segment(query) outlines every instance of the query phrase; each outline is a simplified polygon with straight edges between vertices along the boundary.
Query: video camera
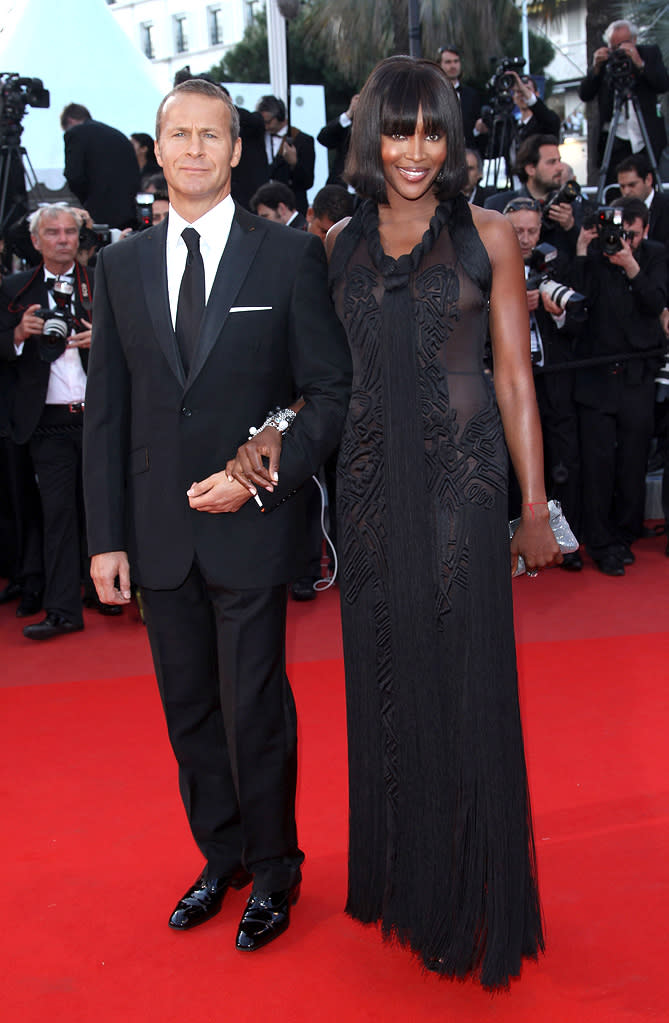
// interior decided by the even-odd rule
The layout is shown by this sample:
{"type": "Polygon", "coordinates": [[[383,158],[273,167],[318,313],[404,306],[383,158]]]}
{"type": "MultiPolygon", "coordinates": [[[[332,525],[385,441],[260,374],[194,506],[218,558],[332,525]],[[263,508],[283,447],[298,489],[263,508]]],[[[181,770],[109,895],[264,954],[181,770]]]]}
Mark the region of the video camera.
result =
{"type": "Polygon", "coordinates": [[[510,113],[514,103],[512,94],[516,84],[512,71],[520,73],[525,64],[525,59],[521,57],[503,57],[498,63],[492,76],[487,83],[489,102],[481,107],[480,116],[491,131],[495,116],[505,113],[510,113]]]}
{"type": "Polygon", "coordinates": [[[604,73],[614,88],[622,92],[629,93],[634,89],[636,82],[635,66],[629,54],[622,48],[618,47],[611,52],[604,66],[604,73]]]}
{"type": "Polygon", "coordinates": [[[39,356],[43,362],[52,363],[63,354],[67,345],[67,339],[70,335],[75,325],[75,318],[71,312],[72,297],[74,289],[72,284],[64,278],[56,277],[52,292],[56,305],[55,309],[44,307],[35,311],[35,315],[44,320],[43,332],[40,336],[39,349],[39,356]]]}
{"type": "Polygon", "coordinates": [[[556,304],[563,312],[568,311],[575,322],[582,322],[586,317],[587,313],[585,296],[575,291],[568,286],[560,283],[549,277],[548,270],[558,255],[557,248],[547,243],[541,243],[536,246],[526,263],[530,271],[526,281],[526,287],[527,291],[539,290],[540,294],[544,295],[556,304]]]}
{"type": "Polygon", "coordinates": [[[0,73],[0,140],[3,144],[7,141],[18,141],[22,131],[20,124],[27,106],[32,106],[38,108],[48,108],[50,104],[50,92],[44,88],[42,80],[37,78],[22,77],[15,73],[0,73]]]}

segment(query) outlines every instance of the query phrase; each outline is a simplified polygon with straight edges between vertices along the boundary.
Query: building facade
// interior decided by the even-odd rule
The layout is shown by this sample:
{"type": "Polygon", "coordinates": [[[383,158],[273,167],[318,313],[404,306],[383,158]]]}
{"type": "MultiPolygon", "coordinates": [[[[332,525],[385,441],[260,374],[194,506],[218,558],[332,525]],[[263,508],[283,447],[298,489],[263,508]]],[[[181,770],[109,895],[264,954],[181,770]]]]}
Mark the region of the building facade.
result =
{"type": "Polygon", "coordinates": [[[211,66],[219,62],[229,49],[241,41],[245,28],[253,16],[253,9],[261,0],[107,0],[110,9],[129,38],[154,65],[160,76],[165,91],[172,87],[175,72],[188,64],[194,73],[208,71],[211,66]]]}

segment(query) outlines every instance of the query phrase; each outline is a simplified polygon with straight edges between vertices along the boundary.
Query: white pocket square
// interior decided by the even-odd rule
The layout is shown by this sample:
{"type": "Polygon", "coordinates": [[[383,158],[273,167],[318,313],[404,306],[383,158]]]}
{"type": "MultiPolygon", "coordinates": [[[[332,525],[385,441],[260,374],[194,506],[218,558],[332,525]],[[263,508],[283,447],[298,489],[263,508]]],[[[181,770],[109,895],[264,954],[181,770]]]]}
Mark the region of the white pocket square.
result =
{"type": "Polygon", "coordinates": [[[255,311],[261,311],[272,310],[273,306],[245,306],[243,307],[231,307],[229,311],[232,313],[239,313],[255,311]]]}

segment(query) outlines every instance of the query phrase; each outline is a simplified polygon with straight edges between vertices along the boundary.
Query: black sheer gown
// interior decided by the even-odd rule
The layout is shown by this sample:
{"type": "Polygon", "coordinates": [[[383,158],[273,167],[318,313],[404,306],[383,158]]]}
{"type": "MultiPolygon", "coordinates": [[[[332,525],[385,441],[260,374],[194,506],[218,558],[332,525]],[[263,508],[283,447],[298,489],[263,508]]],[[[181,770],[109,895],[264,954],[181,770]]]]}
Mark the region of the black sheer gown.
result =
{"type": "Polygon", "coordinates": [[[385,255],[380,244],[376,205],[366,200],[336,242],[331,263],[332,294],[351,346],[354,370],[353,392],[339,458],[337,503],[342,570],[341,583],[349,738],[350,816],[348,913],[364,922],[380,921],[384,932],[413,948],[427,967],[449,976],[478,975],[486,988],[503,986],[520,971],[522,956],[536,956],[543,941],[517,686],[507,516],[507,453],[490,377],[483,370],[491,269],[465,199],[440,204],[420,245],[397,261],[385,255]]]}

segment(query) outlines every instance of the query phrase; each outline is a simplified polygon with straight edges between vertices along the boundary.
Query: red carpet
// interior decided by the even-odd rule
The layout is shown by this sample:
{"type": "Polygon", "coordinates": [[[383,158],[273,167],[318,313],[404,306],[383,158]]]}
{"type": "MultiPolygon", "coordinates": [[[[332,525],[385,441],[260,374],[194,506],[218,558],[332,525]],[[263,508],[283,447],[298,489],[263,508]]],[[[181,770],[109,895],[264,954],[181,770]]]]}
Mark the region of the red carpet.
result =
{"type": "Polygon", "coordinates": [[[669,1019],[665,982],[669,901],[669,799],[667,737],[669,730],[667,591],[669,568],[661,539],[637,544],[638,561],[624,579],[607,579],[588,567],[579,577],[555,571],[515,583],[523,708],[547,934],[548,954],[537,964],[529,964],[508,993],[492,997],[471,983],[451,983],[423,973],[405,951],[384,945],[373,928],[364,928],[344,916],[346,853],[346,771],[343,676],[336,593],[326,593],[308,606],[291,605],[289,636],[290,672],[300,713],[301,763],[298,799],[301,844],[307,853],[303,894],[287,934],[264,952],[244,958],[232,945],[245,894],[230,893],[217,920],[189,934],[172,933],[165,924],[169,912],[200,866],[186,827],[142,627],[126,612],[122,621],[87,613],[85,633],[40,645],[23,640],[12,606],[0,608],[3,661],[1,700],[3,918],[0,941],[3,980],[0,1018],[7,1023],[177,1023],[290,1021],[294,1023],[433,1020],[508,1023],[629,1023],[669,1019]]]}

